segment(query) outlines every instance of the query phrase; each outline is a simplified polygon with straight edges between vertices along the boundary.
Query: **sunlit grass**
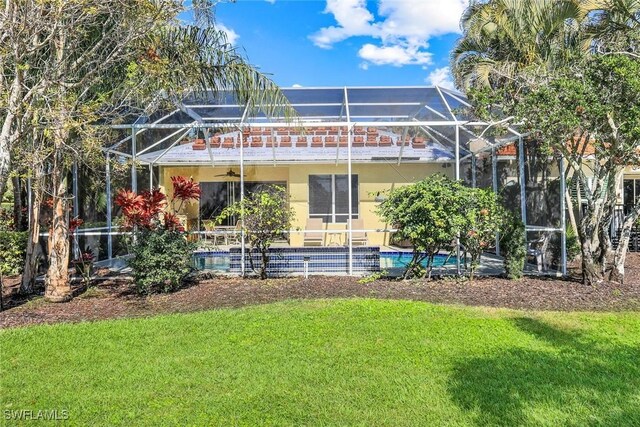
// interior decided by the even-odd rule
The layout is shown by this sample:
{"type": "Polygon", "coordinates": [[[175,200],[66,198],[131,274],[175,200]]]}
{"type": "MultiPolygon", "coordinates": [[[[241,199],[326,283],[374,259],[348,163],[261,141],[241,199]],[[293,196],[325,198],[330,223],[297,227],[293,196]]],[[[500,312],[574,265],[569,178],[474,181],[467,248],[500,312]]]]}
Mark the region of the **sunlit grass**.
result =
{"type": "Polygon", "coordinates": [[[42,326],[3,331],[0,335],[1,355],[0,395],[2,410],[68,410],[70,425],[319,425],[640,425],[640,314],[550,313],[536,314],[505,310],[440,306],[419,302],[372,300],[318,300],[157,317],[68,325],[42,326]]]}

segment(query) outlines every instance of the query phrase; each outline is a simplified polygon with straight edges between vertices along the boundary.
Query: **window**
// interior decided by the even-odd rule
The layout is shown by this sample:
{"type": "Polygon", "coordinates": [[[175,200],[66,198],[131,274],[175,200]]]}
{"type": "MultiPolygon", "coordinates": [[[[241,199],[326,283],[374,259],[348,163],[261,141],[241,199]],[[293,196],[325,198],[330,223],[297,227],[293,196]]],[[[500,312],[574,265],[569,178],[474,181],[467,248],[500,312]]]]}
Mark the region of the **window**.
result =
{"type": "MultiPolygon", "coordinates": [[[[322,218],[324,223],[346,223],[349,216],[348,175],[309,175],[309,207],[310,217],[315,218],[322,218]]],[[[359,198],[358,189],[358,175],[352,175],[351,185],[352,197],[352,219],[358,219],[358,202],[359,198]]]]}
{"type": "Polygon", "coordinates": [[[640,202],[640,179],[625,179],[623,183],[623,200],[625,213],[629,213],[633,208],[635,203],[640,202]]]}

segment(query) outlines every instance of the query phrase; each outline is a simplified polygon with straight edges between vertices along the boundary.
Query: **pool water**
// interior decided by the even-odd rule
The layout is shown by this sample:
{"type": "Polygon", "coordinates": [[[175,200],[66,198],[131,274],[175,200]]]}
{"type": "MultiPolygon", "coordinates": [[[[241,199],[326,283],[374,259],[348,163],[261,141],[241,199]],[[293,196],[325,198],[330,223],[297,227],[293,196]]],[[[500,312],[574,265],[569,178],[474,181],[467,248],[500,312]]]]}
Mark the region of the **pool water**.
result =
{"type": "MultiPolygon", "coordinates": [[[[382,270],[394,268],[405,268],[411,261],[413,254],[410,252],[380,252],[380,269],[382,270]]],[[[439,254],[435,256],[433,263],[433,267],[443,267],[446,260],[446,265],[455,265],[456,261],[456,257],[451,257],[447,262],[447,255],[439,254]]],[[[427,258],[421,262],[422,266],[426,267],[427,263],[427,258]]]]}
{"type": "Polygon", "coordinates": [[[193,257],[194,265],[197,270],[228,272],[230,269],[230,252],[207,252],[205,253],[196,253],[193,257]]]}

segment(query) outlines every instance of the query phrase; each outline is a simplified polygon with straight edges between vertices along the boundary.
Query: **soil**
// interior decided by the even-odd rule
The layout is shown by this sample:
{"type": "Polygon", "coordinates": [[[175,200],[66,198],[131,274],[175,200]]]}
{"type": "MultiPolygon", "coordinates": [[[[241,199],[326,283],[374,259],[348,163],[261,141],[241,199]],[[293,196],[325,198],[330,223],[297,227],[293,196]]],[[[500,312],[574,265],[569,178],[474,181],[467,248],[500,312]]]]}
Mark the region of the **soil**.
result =
{"type": "Polygon", "coordinates": [[[596,286],[583,286],[575,277],[564,280],[542,277],[527,277],[519,281],[490,277],[477,278],[472,282],[452,278],[429,281],[420,280],[410,281],[377,280],[371,283],[363,283],[359,278],[315,276],[305,279],[301,277],[262,280],[231,277],[215,277],[202,280],[171,294],[144,296],[137,295],[130,280],[104,275],[95,286],[85,290],[77,285],[75,289],[76,297],[68,303],[46,303],[40,295],[25,299],[17,295],[17,279],[5,281],[4,311],[0,312],[0,328],[5,328],[47,323],[74,322],[130,317],[150,316],[163,313],[185,312],[268,303],[290,299],[349,298],[356,297],[417,300],[437,303],[458,304],[534,310],[585,311],[611,311],[640,310],[640,253],[630,253],[627,259],[625,285],[607,283],[596,286]]]}

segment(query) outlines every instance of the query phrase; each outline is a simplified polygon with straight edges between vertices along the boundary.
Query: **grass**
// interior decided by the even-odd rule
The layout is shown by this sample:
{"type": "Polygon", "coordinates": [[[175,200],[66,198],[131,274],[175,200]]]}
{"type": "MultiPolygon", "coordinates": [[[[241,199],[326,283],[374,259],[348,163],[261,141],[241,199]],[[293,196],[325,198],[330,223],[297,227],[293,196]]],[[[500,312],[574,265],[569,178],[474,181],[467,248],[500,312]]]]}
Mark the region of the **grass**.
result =
{"type": "Polygon", "coordinates": [[[640,425],[640,313],[532,313],[504,310],[439,306],[415,301],[358,300],[296,301],[244,308],[136,319],[33,327],[0,332],[1,357],[0,398],[2,410],[68,410],[67,425],[392,425],[640,425]]]}

